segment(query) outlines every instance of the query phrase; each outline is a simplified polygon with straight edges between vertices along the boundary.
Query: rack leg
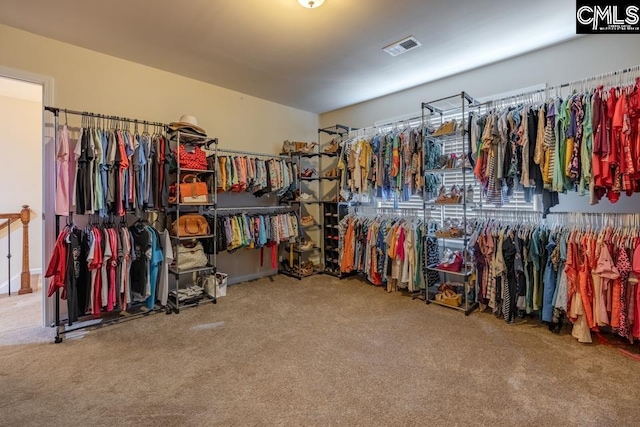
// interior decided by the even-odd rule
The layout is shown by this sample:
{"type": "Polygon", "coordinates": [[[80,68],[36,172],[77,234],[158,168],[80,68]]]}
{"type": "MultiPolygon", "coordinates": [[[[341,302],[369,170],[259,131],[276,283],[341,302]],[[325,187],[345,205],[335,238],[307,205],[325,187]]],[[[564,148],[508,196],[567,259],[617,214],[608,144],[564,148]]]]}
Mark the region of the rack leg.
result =
{"type": "Polygon", "coordinates": [[[465,311],[465,316],[469,316],[477,307],[478,309],[479,304],[477,302],[473,304],[465,311]]]}
{"type": "Polygon", "coordinates": [[[59,290],[56,290],[55,298],[55,323],[56,335],[54,341],[57,345],[63,341],[61,334],[60,336],[60,307],[59,290]]]}

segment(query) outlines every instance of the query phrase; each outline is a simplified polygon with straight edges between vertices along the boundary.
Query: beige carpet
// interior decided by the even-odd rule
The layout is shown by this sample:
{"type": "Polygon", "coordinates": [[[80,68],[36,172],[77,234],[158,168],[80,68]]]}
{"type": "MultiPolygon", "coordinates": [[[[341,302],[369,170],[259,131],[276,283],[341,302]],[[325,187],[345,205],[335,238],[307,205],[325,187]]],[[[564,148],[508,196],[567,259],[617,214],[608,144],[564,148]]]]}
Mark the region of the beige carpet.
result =
{"type": "Polygon", "coordinates": [[[10,296],[6,294],[0,295],[0,346],[15,344],[24,344],[36,342],[46,342],[49,334],[46,329],[42,328],[43,319],[42,314],[42,293],[40,279],[41,275],[31,275],[31,285],[33,292],[29,294],[19,295],[17,291],[10,296]]]}
{"type": "Polygon", "coordinates": [[[426,305],[399,294],[390,294],[357,280],[338,281],[325,275],[299,281],[284,277],[233,286],[217,305],[209,304],[174,315],[158,315],[99,330],[57,345],[51,343],[0,347],[0,426],[87,426],[142,425],[185,426],[335,425],[352,426],[468,425],[507,426],[637,426],[640,421],[640,363],[611,347],[578,345],[569,335],[554,336],[543,327],[529,325],[509,326],[487,314],[464,315],[442,307],[426,305]]]}

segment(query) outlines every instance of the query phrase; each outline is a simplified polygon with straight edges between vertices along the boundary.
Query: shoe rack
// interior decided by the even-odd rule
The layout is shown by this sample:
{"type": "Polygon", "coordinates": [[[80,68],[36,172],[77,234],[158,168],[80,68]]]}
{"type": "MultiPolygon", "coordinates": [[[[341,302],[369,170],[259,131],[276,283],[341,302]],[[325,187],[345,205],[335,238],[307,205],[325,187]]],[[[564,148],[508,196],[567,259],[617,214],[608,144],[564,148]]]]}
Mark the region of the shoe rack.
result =
{"type": "Polygon", "coordinates": [[[456,151],[459,163],[448,163],[437,169],[428,169],[424,171],[426,180],[427,175],[438,175],[442,184],[441,191],[434,200],[424,200],[425,213],[428,209],[434,218],[438,217],[441,229],[427,237],[437,239],[440,255],[440,259],[437,264],[425,266],[428,271],[439,276],[438,283],[429,283],[424,295],[427,304],[433,303],[461,311],[468,315],[477,307],[477,287],[475,283],[475,271],[469,250],[469,210],[473,208],[474,201],[472,188],[475,184],[471,166],[467,162],[469,154],[469,135],[467,129],[467,116],[472,108],[476,108],[480,104],[465,92],[453,96],[422,104],[422,111],[425,152],[433,147],[441,147],[442,153],[456,151]],[[455,236],[449,232],[445,232],[447,219],[461,211],[462,221],[455,236]],[[462,262],[447,264],[442,258],[444,254],[451,254],[458,250],[462,258],[462,262]],[[427,130],[433,127],[437,128],[433,133],[427,130]],[[446,193],[450,186],[452,191],[446,193]]]}
{"type": "Polygon", "coordinates": [[[300,221],[302,238],[298,237],[287,245],[282,246],[284,252],[280,257],[280,273],[300,280],[306,277],[319,273],[321,269],[314,259],[321,261],[321,255],[317,256],[322,247],[318,244],[321,227],[317,212],[321,211],[322,202],[319,198],[319,192],[313,191],[317,184],[317,174],[310,176],[302,176],[305,170],[313,169],[312,161],[317,155],[316,143],[309,144],[300,142],[289,143],[291,150],[282,153],[290,156],[290,161],[297,164],[297,190],[288,198],[280,201],[297,208],[300,221]],[[313,220],[307,222],[302,219],[308,216],[312,216],[313,220]],[[309,245],[310,240],[317,243],[314,245],[309,245]],[[309,195],[309,197],[300,197],[304,195],[309,195]]]}
{"type": "Polygon", "coordinates": [[[321,243],[322,271],[333,276],[340,277],[338,245],[339,241],[339,216],[338,207],[340,199],[340,187],[341,179],[338,161],[341,154],[341,144],[344,138],[352,128],[344,125],[337,124],[334,126],[318,129],[318,141],[320,149],[318,158],[319,186],[319,192],[322,196],[323,202],[321,209],[321,243]]]}

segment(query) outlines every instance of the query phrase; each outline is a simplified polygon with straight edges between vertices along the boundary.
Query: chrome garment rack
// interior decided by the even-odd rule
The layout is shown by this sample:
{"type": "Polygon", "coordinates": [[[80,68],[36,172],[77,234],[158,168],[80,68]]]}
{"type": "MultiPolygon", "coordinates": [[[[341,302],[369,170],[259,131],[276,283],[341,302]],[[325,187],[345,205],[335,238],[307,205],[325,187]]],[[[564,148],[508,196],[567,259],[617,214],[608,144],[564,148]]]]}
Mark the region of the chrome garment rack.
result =
{"type": "Polygon", "coordinates": [[[423,217],[423,211],[418,209],[402,208],[394,208],[376,207],[368,206],[356,205],[348,207],[348,211],[350,215],[355,214],[363,216],[370,216],[383,215],[401,217],[423,217]]]}
{"type": "Polygon", "coordinates": [[[289,159],[289,156],[283,155],[275,155],[256,152],[238,150],[224,149],[218,149],[219,155],[232,154],[242,155],[254,157],[268,158],[279,159],[289,159]]]}
{"type": "Polygon", "coordinates": [[[90,117],[103,119],[116,121],[125,122],[133,124],[139,124],[155,126],[160,126],[164,128],[168,127],[168,124],[160,122],[151,121],[135,119],[124,117],[108,115],[83,111],[73,110],[62,108],[47,106],[45,106],[43,110],[51,112],[57,117],[58,117],[60,113],[64,113],[66,115],[74,115],[86,117],[90,117]]]}
{"type": "Polygon", "coordinates": [[[556,224],[581,226],[586,227],[594,227],[598,228],[605,227],[636,228],[640,228],[640,213],[595,213],[573,212],[550,212],[547,216],[547,223],[550,225],[556,224]]]}
{"type": "Polygon", "coordinates": [[[568,88],[581,91],[594,89],[599,86],[607,84],[614,85],[622,85],[625,75],[632,75],[629,77],[640,77],[640,64],[632,67],[621,69],[614,71],[600,74],[586,78],[534,90],[512,95],[503,98],[488,100],[479,105],[490,107],[498,107],[501,105],[508,105],[513,103],[524,102],[528,100],[533,96],[543,96],[545,99],[554,94],[558,95],[562,89],[568,88]]]}
{"type": "Polygon", "coordinates": [[[288,206],[265,206],[263,207],[237,207],[217,208],[217,212],[222,215],[246,214],[273,213],[283,213],[296,212],[298,209],[288,206]]]}
{"type": "MultiPolygon", "coordinates": [[[[53,326],[56,328],[55,343],[62,343],[64,335],[76,331],[116,324],[162,312],[166,312],[166,308],[162,307],[149,310],[142,310],[124,315],[120,315],[114,311],[112,318],[101,318],[97,319],[90,315],[80,317],[76,323],[86,322],[87,324],[74,327],[65,327],[66,320],[61,320],[60,305],[60,288],[55,291],[55,322],[53,326]],[[98,319],[100,323],[95,323],[98,319]]],[[[44,110],[50,112],[54,115],[54,141],[56,150],[58,145],[58,130],[60,123],[60,114],[88,117],[138,124],[154,126],[158,126],[166,128],[166,124],[159,122],[148,121],[81,111],[72,110],[55,107],[45,106],[44,110]]],[[[60,219],[62,215],[55,214],[55,227],[56,239],[60,232],[60,219]]],[[[70,212],[66,222],[69,224],[72,220],[74,212],[70,212]]],[[[57,177],[57,167],[55,167],[56,175],[57,177]]]]}

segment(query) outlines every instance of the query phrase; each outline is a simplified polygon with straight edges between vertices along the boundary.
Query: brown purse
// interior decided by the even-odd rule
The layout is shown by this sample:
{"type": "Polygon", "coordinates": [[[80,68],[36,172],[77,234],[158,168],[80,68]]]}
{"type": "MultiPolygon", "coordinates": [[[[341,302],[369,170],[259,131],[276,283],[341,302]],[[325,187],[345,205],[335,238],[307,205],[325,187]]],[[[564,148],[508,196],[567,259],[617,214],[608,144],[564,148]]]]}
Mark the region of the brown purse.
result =
{"type": "Polygon", "coordinates": [[[171,235],[179,237],[188,237],[192,236],[195,237],[209,235],[210,231],[209,225],[205,217],[199,214],[186,214],[180,216],[178,220],[173,222],[171,230],[171,235]]]}
{"type": "Polygon", "coordinates": [[[186,203],[202,204],[208,202],[208,193],[207,184],[203,182],[194,174],[188,174],[183,177],[182,181],[179,185],[180,197],[180,203],[186,203]]]}

